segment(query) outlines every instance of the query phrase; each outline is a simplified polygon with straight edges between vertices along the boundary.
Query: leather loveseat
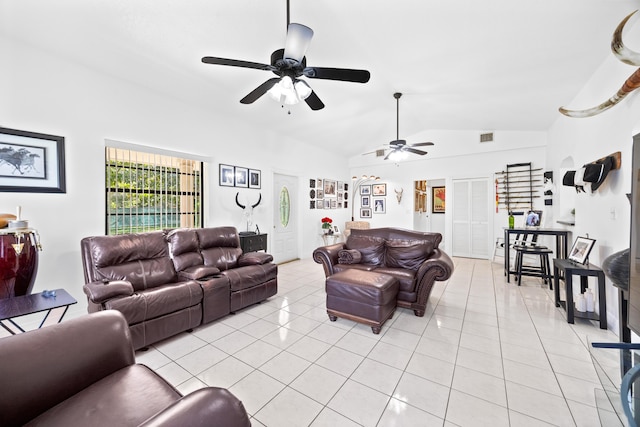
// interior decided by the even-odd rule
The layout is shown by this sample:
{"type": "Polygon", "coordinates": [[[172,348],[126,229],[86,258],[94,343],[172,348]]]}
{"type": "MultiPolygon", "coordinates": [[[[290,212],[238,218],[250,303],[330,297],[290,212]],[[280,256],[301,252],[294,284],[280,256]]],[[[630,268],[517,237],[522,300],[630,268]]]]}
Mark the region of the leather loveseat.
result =
{"type": "Polygon", "coordinates": [[[242,253],[237,230],[233,227],[213,227],[201,229],[180,229],[113,236],[95,236],[82,239],[81,248],[85,280],[84,291],[87,296],[89,313],[111,309],[124,313],[130,327],[134,348],[139,349],[179,333],[220,318],[230,313],[263,300],[277,293],[277,267],[270,254],[256,252],[242,253]]]}
{"type": "Polygon", "coordinates": [[[317,248],[313,254],[313,260],[323,265],[326,277],[350,269],[357,269],[363,271],[373,271],[395,277],[399,282],[396,306],[414,310],[415,315],[420,317],[424,316],[429,296],[434,282],[447,280],[452,274],[454,267],[453,260],[438,247],[443,237],[440,233],[421,232],[394,228],[374,228],[372,229],[352,229],[346,242],[317,248]]]}
{"type": "Polygon", "coordinates": [[[250,422],[242,403],[225,388],[207,387],[184,396],[148,367],[136,363],[128,326],[122,314],[110,309],[104,312],[86,315],[44,328],[0,339],[0,375],[4,392],[0,394],[0,425],[7,427],[16,426],[98,426],[147,426],[188,426],[192,427],[205,426],[250,427],[250,422]]]}

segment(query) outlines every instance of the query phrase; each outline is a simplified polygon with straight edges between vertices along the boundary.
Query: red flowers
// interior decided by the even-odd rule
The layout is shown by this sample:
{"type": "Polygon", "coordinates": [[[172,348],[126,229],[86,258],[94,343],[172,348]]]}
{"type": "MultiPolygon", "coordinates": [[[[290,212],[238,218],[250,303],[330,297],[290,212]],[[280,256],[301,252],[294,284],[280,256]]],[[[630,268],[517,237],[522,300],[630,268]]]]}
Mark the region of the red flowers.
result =
{"type": "Polygon", "coordinates": [[[325,217],[321,219],[321,222],[324,223],[330,223],[328,224],[332,223],[332,219],[328,217],[325,217]]]}

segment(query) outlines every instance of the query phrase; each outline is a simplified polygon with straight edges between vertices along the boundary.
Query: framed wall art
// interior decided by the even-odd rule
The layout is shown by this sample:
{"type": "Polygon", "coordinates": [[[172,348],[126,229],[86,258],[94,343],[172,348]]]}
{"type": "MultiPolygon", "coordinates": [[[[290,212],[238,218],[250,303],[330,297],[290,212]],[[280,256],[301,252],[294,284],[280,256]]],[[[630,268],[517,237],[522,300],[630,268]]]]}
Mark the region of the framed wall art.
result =
{"type": "Polygon", "coordinates": [[[239,167],[235,167],[235,186],[238,187],[248,187],[248,170],[247,168],[239,167]]]}
{"type": "Polygon", "coordinates": [[[373,184],[372,186],[372,190],[373,196],[386,196],[386,184],[382,183],[383,184],[373,184]]]}
{"type": "Polygon", "coordinates": [[[324,196],[327,197],[336,197],[337,192],[336,187],[336,181],[334,180],[324,179],[324,196]]]}
{"type": "Polygon", "coordinates": [[[361,185],[360,188],[360,195],[370,195],[371,193],[371,185],[361,185]]]}
{"type": "Polygon", "coordinates": [[[373,212],[376,213],[386,213],[386,199],[384,198],[374,198],[373,201],[373,212]]]}
{"type": "Polygon", "coordinates": [[[261,187],[261,170],[249,169],[249,188],[260,189],[261,187]]]}
{"type": "Polygon", "coordinates": [[[577,237],[569,253],[568,259],[574,262],[581,264],[585,264],[592,249],[596,240],[585,237],[577,237]]]}
{"type": "Polygon", "coordinates": [[[219,186],[228,186],[232,187],[235,186],[235,170],[234,166],[227,165],[223,164],[219,164],[219,186]]]}
{"type": "Polygon", "coordinates": [[[65,168],[65,137],[5,128],[0,128],[0,192],[66,193],[65,168]]]}
{"type": "Polygon", "coordinates": [[[432,213],[445,213],[445,195],[446,195],[444,185],[439,187],[432,187],[432,213]]]}
{"type": "Polygon", "coordinates": [[[369,208],[361,208],[360,211],[360,217],[363,218],[371,218],[371,209],[369,208]]]}

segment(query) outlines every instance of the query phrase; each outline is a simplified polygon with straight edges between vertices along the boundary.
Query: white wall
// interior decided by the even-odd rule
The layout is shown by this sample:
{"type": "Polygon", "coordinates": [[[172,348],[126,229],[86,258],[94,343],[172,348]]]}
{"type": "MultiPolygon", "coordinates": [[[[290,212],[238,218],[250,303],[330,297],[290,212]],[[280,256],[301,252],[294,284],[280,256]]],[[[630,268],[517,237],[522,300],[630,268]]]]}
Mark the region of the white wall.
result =
{"type": "MultiPolygon", "coordinates": [[[[327,152],[298,141],[288,141],[279,136],[247,124],[240,118],[201,109],[76,64],[0,37],[0,49],[4,58],[0,73],[0,126],[9,128],[65,136],[67,193],[63,194],[0,193],[0,212],[14,213],[17,206],[21,204],[24,218],[39,231],[44,249],[40,254],[40,264],[34,292],[63,287],[80,302],[72,308],[74,312],[86,312],[79,245],[82,237],[104,234],[105,213],[104,194],[104,146],[107,139],[191,153],[211,158],[207,166],[205,226],[234,225],[241,230],[246,227],[243,215],[234,200],[237,189],[218,186],[218,163],[244,166],[262,170],[262,203],[255,209],[254,220],[264,232],[269,232],[273,221],[272,180],[274,172],[298,176],[300,180],[298,209],[300,237],[300,257],[310,257],[313,249],[321,244],[319,234],[320,218],[329,211],[308,210],[309,190],[308,178],[322,177],[350,182],[346,161],[327,152]],[[330,156],[331,162],[316,161],[330,156]]],[[[257,200],[258,190],[243,189],[240,196],[246,200],[257,200]]],[[[351,212],[344,209],[329,212],[340,221],[345,221],[351,212]]]]}

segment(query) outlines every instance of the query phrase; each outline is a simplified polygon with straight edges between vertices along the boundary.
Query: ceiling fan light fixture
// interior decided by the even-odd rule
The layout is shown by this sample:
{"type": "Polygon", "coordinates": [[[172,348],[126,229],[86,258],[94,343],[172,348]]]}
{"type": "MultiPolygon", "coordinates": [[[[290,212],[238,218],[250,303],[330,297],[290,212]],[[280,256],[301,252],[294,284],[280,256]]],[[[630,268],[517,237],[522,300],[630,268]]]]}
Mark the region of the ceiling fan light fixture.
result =
{"type": "Polygon", "coordinates": [[[313,30],[310,28],[301,24],[293,23],[289,24],[287,34],[284,52],[284,60],[293,60],[301,63],[307,49],[313,36],[313,30]]]}
{"type": "Polygon", "coordinates": [[[407,157],[407,153],[404,151],[400,150],[396,150],[389,154],[389,159],[395,161],[399,161],[404,159],[407,157]]]}
{"type": "Polygon", "coordinates": [[[296,91],[298,97],[301,101],[306,99],[311,95],[312,91],[311,87],[304,81],[302,80],[296,79],[296,80],[294,84],[295,93],[296,91]]]}

